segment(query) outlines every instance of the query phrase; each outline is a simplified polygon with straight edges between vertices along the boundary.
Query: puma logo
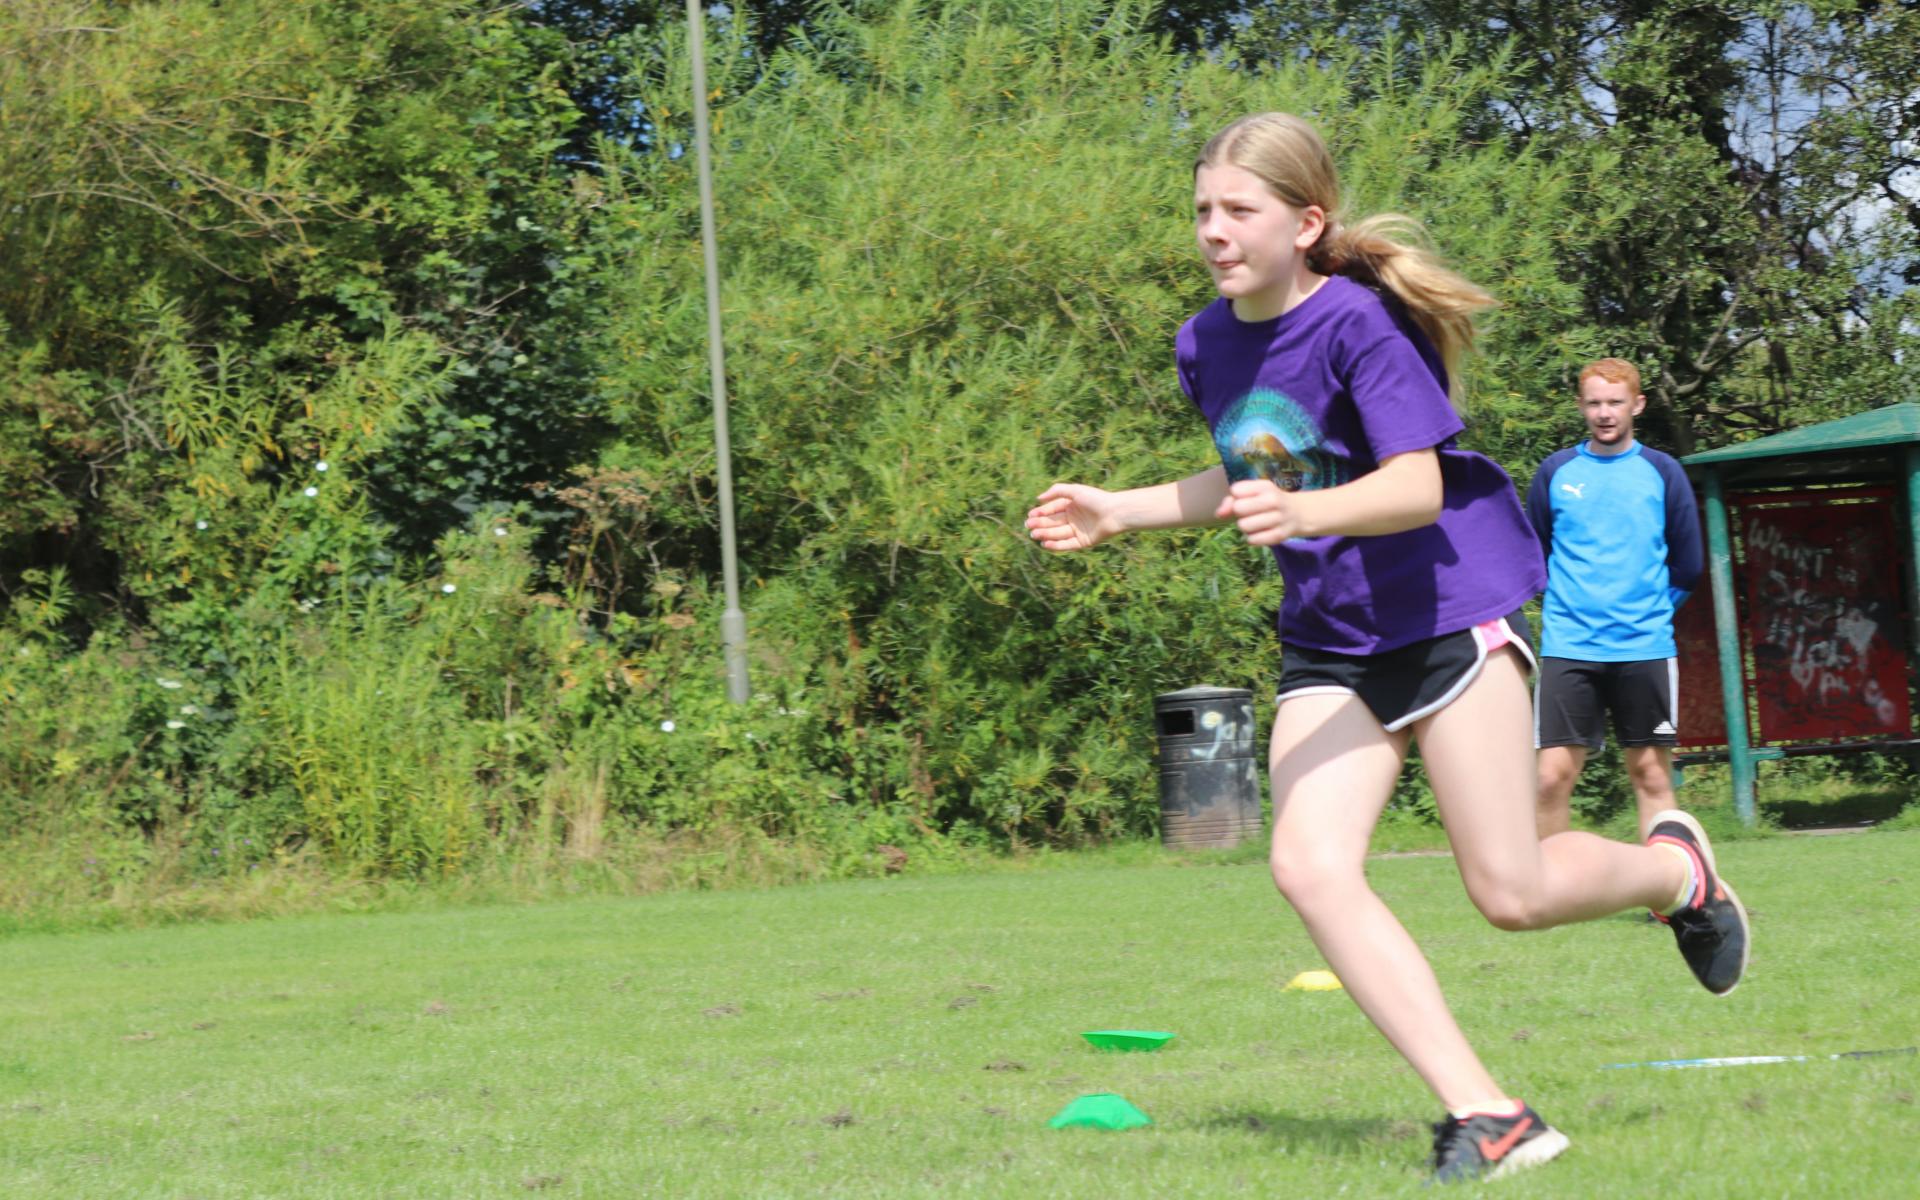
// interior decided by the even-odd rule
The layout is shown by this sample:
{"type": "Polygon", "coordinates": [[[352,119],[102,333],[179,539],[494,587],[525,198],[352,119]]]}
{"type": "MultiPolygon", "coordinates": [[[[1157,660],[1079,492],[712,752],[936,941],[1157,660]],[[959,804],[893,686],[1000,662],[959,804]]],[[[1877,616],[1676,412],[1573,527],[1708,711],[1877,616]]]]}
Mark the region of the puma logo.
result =
{"type": "Polygon", "coordinates": [[[1577,499],[1583,499],[1583,491],[1586,484],[1581,484],[1577,485],[1563,482],[1560,486],[1561,490],[1577,499]]]}

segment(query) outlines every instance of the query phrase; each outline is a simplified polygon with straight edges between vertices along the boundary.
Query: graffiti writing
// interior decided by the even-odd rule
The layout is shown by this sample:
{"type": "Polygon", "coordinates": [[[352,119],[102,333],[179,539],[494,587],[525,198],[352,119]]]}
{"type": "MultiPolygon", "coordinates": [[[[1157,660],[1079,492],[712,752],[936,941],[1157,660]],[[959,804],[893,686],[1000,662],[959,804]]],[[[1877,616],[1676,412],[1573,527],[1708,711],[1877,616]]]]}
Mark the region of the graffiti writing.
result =
{"type": "Polygon", "coordinates": [[[1906,730],[1908,719],[1904,648],[1894,572],[1883,567],[1896,562],[1890,507],[1884,503],[1838,505],[1809,503],[1774,507],[1755,506],[1746,510],[1744,567],[1751,606],[1751,641],[1763,739],[1837,738],[1906,730]]]}

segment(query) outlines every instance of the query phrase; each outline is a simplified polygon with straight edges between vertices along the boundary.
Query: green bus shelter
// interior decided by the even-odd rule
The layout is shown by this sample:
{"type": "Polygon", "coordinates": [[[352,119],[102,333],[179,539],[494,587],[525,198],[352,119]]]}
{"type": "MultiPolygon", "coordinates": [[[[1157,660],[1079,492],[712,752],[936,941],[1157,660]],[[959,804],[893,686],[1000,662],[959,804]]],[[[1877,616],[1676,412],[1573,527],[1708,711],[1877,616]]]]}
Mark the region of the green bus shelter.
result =
{"type": "Polygon", "coordinates": [[[1711,589],[1682,607],[1675,623],[1680,649],[1681,742],[1676,762],[1726,759],[1731,765],[1736,810],[1745,822],[1755,820],[1756,763],[1764,758],[1920,747],[1914,724],[1912,648],[1920,644],[1920,596],[1915,531],[1920,529],[1920,403],[1900,404],[1683,458],[1703,505],[1711,589]]]}

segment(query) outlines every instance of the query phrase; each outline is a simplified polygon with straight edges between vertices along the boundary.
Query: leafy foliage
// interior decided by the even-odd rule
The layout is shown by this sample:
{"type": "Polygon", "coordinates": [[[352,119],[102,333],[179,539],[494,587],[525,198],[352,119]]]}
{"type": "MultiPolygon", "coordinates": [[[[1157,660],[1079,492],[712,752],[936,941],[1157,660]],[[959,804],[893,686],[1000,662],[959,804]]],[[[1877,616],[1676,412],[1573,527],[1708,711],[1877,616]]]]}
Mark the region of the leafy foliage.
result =
{"type": "Polygon", "coordinates": [[[1314,117],[1335,145],[1354,212],[1410,211],[1464,271],[1502,297],[1468,377],[1468,441],[1524,475],[1574,428],[1568,373],[1601,352],[1723,352],[1695,395],[1664,365],[1670,432],[1852,411],[1912,381],[1910,294],[1867,269],[1905,236],[1900,227],[1817,226],[1816,181],[1901,180],[1898,151],[1869,151],[1904,77],[1893,10],[1833,9],[1861,49],[1847,78],[1878,97],[1807,124],[1776,222],[1732,194],[1727,154],[1751,143],[1704,135],[1747,110],[1753,68],[1687,22],[1755,35],[1757,16],[1579,10],[1604,52],[1574,71],[1559,43],[1480,8],[1341,6],[1331,37],[1284,37],[1319,8],[1168,9],[1009,0],[754,8],[715,13],[709,46],[739,522],[755,699],[731,706],[719,673],[717,491],[683,27],[663,6],[546,3],[505,9],[459,1],[122,4],[23,0],[0,11],[0,329],[0,525],[0,836],[79,848],[101,896],[169,860],[215,880],[290,855],[364,876],[442,877],[514,848],[586,862],[640,830],[797,842],[844,872],[885,869],[880,847],[1083,842],[1152,828],[1151,694],[1200,682],[1269,690],[1279,580],[1229,529],[1135,539],[1062,560],[1037,553],[1020,528],[1029,499],[1057,477],[1128,487],[1194,472],[1212,451],[1169,371],[1173,330],[1210,295],[1189,247],[1187,175],[1197,141],[1240,112],[1281,107],[1314,117]],[[1618,89],[1622,116],[1594,122],[1573,103],[1618,89]],[[1827,386],[1781,392],[1778,355],[1827,386]]]}
{"type": "Polygon", "coordinates": [[[1682,453],[1910,397],[1914,383],[1915,282],[1920,276],[1920,180],[1914,155],[1920,10],[1877,0],[1819,0],[1801,5],[1593,0],[1547,5],[1498,0],[1270,0],[1249,7],[1249,29],[1233,43],[1252,67],[1307,55],[1328,61],[1387,39],[1450,31],[1478,58],[1506,54],[1511,79],[1473,119],[1484,132],[1568,165],[1612,159],[1584,182],[1589,202],[1626,211],[1628,220],[1603,222],[1562,245],[1562,267],[1583,286],[1587,316],[1606,336],[1596,351],[1639,360],[1649,381],[1649,440],[1682,453]]]}

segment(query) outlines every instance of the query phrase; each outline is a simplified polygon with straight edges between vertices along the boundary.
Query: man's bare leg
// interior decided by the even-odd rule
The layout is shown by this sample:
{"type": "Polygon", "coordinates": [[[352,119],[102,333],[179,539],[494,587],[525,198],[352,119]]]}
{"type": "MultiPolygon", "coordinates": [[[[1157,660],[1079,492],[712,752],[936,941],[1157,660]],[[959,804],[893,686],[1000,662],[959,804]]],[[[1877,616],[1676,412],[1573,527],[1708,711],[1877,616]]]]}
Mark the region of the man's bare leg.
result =
{"type": "MultiPolygon", "coordinates": [[[[1537,752],[1538,783],[1536,805],[1536,820],[1538,836],[1541,840],[1570,830],[1570,796],[1584,766],[1588,753],[1583,745],[1545,747],[1537,752]]],[[[1644,816],[1649,810],[1642,805],[1644,834],[1644,816]]]]}
{"type": "Polygon", "coordinates": [[[1633,746],[1624,748],[1623,754],[1637,802],[1640,838],[1644,840],[1650,831],[1654,816],[1664,811],[1678,807],[1672,784],[1672,749],[1665,746],[1633,746]]]}

